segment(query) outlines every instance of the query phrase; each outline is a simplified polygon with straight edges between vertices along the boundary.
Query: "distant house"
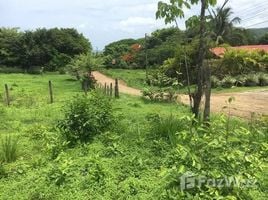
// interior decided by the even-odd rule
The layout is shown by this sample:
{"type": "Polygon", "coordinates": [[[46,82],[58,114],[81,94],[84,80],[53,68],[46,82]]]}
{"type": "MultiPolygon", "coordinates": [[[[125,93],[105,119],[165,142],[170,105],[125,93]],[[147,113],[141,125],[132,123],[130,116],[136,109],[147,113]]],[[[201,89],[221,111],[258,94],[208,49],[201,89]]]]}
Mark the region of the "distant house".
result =
{"type": "Polygon", "coordinates": [[[244,50],[249,51],[262,50],[268,53],[268,45],[246,45],[248,46],[244,46],[228,47],[218,47],[211,49],[211,52],[217,56],[219,57],[223,57],[225,52],[229,49],[234,50],[244,50]]]}

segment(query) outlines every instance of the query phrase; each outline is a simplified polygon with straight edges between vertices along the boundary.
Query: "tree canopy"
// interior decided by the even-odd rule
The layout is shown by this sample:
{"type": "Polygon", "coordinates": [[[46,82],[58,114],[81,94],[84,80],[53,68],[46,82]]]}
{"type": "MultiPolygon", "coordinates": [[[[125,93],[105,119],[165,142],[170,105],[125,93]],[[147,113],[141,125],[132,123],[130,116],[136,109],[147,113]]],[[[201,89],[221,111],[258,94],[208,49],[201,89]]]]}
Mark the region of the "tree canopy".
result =
{"type": "Polygon", "coordinates": [[[47,29],[44,28],[33,31],[29,31],[21,32],[15,28],[0,28],[0,65],[11,67],[15,66],[21,68],[25,70],[29,70],[33,68],[38,68],[43,67],[47,70],[56,70],[67,65],[75,55],[91,52],[92,48],[90,42],[81,34],[77,32],[77,30],[70,28],[65,28],[57,29],[59,28],[47,29]]]}

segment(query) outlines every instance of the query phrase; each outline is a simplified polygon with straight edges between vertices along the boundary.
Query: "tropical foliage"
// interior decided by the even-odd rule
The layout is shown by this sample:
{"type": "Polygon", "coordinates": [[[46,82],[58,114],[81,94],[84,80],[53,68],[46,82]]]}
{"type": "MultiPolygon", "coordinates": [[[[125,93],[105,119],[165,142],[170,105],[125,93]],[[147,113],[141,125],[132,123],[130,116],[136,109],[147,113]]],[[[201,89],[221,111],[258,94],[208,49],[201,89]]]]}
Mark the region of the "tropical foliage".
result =
{"type": "Polygon", "coordinates": [[[91,53],[91,45],[89,41],[83,35],[79,33],[74,29],[63,28],[59,29],[58,28],[48,29],[43,28],[33,31],[29,31],[21,32],[17,29],[13,28],[0,28],[0,65],[6,66],[11,68],[13,67],[17,67],[29,72],[34,71],[39,71],[42,67],[44,70],[53,71],[60,69],[58,68],[65,67],[69,63],[74,56],[84,53],[91,53]]]}

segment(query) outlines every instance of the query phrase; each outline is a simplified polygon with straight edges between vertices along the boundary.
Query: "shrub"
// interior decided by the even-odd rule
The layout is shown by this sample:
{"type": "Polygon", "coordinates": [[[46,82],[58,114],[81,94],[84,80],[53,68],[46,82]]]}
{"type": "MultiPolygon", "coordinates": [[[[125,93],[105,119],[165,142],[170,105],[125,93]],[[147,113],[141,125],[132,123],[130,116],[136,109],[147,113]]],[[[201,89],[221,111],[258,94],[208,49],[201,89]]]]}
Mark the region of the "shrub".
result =
{"type": "Polygon", "coordinates": [[[236,77],[236,80],[235,85],[239,87],[245,86],[246,77],[242,75],[240,75],[236,77]]]}
{"type": "Polygon", "coordinates": [[[142,92],[142,94],[143,98],[148,99],[149,97],[149,100],[159,102],[171,102],[176,100],[178,96],[175,89],[171,87],[168,87],[164,89],[160,88],[159,89],[149,88],[145,88],[142,92]]]}
{"type": "Polygon", "coordinates": [[[66,74],[66,69],[62,67],[63,68],[59,68],[59,71],[58,69],[59,74],[64,75],[62,74],[66,74]]]}
{"type": "Polygon", "coordinates": [[[176,90],[173,88],[171,87],[169,87],[164,90],[165,94],[166,99],[167,97],[168,102],[171,102],[176,100],[178,96],[176,93],[176,90]]]}
{"type": "Polygon", "coordinates": [[[250,73],[251,72],[258,72],[265,71],[268,65],[267,58],[268,54],[264,52],[260,51],[254,51],[250,52],[242,50],[229,50],[227,51],[226,51],[223,58],[222,57],[221,69],[221,73],[224,74],[228,74],[232,76],[250,73]]]}
{"type": "Polygon", "coordinates": [[[16,67],[10,67],[0,66],[0,73],[8,73],[6,74],[13,73],[24,73],[24,70],[20,68],[16,67]]]}
{"type": "Polygon", "coordinates": [[[236,81],[233,77],[229,76],[226,76],[221,82],[222,87],[227,88],[231,88],[233,85],[234,87],[234,85],[236,81]]]}
{"type": "Polygon", "coordinates": [[[154,86],[163,87],[173,86],[172,85],[177,83],[178,82],[177,78],[171,78],[166,75],[164,71],[156,70],[158,71],[154,71],[150,73],[152,74],[149,74],[149,79],[150,83],[154,86]]]}
{"type": "Polygon", "coordinates": [[[2,139],[1,146],[1,160],[5,162],[11,162],[15,161],[17,157],[18,147],[18,139],[16,138],[12,138],[12,136],[10,135],[7,136],[6,135],[4,139],[2,139]]]}
{"type": "Polygon", "coordinates": [[[100,133],[105,130],[107,130],[112,123],[113,119],[112,111],[112,107],[110,102],[108,98],[100,94],[92,91],[88,97],[84,96],[77,96],[66,106],[64,119],[59,122],[58,126],[62,134],[66,139],[70,145],[74,145],[78,142],[85,143],[90,141],[95,135],[100,133]]]}
{"type": "MultiPolygon", "coordinates": [[[[243,127],[232,127],[232,131],[228,131],[226,127],[227,119],[223,117],[210,124],[210,129],[196,124],[189,129],[178,127],[177,132],[175,136],[176,146],[172,154],[169,159],[170,166],[162,169],[162,173],[163,180],[155,194],[160,199],[249,199],[254,199],[249,193],[247,187],[257,187],[256,182],[258,179],[258,172],[263,173],[263,168],[265,165],[265,156],[268,154],[261,149],[268,149],[262,145],[265,140],[265,133],[259,130],[254,130],[250,131],[243,127]],[[187,184],[191,182],[188,178],[194,178],[192,180],[199,181],[192,185],[192,188],[187,187],[187,184]],[[222,184],[216,183],[215,185],[210,181],[223,180],[222,184]],[[251,185],[244,185],[248,183],[251,185]],[[201,179],[205,182],[200,181],[201,179]]],[[[166,122],[163,130],[169,129],[170,125],[166,122]]]]}
{"type": "Polygon", "coordinates": [[[221,84],[219,79],[215,76],[211,76],[211,86],[212,88],[216,88],[220,86],[221,84]]]}
{"type": "Polygon", "coordinates": [[[257,86],[259,83],[259,79],[257,75],[253,74],[250,74],[246,76],[245,79],[245,86],[257,86]]]}
{"type": "Polygon", "coordinates": [[[149,98],[150,100],[154,100],[155,92],[152,88],[146,88],[142,90],[142,96],[146,98],[149,98]]]}
{"type": "Polygon", "coordinates": [[[262,86],[267,86],[268,84],[268,74],[260,73],[259,75],[258,73],[259,85],[262,86]]]}

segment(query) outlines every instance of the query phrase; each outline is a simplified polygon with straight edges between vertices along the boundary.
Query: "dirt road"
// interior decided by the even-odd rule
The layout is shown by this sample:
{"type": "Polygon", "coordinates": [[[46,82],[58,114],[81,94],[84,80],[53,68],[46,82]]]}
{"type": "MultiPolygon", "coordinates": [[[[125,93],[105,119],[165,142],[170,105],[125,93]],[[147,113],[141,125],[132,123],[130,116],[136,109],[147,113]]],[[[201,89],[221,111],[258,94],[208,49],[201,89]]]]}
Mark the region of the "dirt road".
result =
{"type": "MultiPolygon", "coordinates": [[[[230,93],[212,94],[211,104],[211,108],[212,112],[228,112],[222,108],[226,105],[226,101],[231,97],[235,97],[235,101],[232,102],[230,107],[231,109],[231,115],[245,118],[250,118],[252,113],[268,115],[268,89],[262,89],[264,90],[258,89],[260,90],[255,90],[247,92],[234,93],[230,93]]],[[[141,91],[137,89],[129,87],[122,81],[119,81],[120,92],[132,95],[141,96],[141,91]]],[[[104,85],[105,83],[109,84],[114,83],[114,79],[113,79],[99,72],[95,71],[94,70],[93,75],[100,84],[104,85]]],[[[180,98],[183,103],[189,105],[189,99],[187,95],[181,95],[180,98]]]]}

